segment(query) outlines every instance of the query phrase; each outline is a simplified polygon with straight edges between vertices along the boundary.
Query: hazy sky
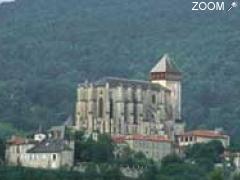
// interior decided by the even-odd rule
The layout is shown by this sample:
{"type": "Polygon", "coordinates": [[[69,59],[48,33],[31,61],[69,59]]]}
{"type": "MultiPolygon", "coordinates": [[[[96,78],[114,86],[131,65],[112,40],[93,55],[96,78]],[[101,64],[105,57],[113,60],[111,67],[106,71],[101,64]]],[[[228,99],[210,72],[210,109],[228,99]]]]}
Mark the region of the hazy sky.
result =
{"type": "Polygon", "coordinates": [[[14,2],[16,0],[0,0],[0,4],[4,2],[14,2]]]}

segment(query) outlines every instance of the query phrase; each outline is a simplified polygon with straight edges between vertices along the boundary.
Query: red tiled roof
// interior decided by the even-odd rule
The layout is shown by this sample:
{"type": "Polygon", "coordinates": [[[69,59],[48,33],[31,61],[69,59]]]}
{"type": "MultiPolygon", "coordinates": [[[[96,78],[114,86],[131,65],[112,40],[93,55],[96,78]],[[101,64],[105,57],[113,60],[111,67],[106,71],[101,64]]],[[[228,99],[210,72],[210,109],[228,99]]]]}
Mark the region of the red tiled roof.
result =
{"type": "Polygon", "coordinates": [[[142,135],[134,134],[136,135],[132,135],[128,136],[127,140],[139,140],[146,141],[161,142],[170,142],[170,141],[166,136],[154,135],[142,135]]]}
{"type": "Polygon", "coordinates": [[[19,145],[26,144],[37,143],[33,140],[31,140],[17,136],[12,137],[9,141],[8,139],[7,143],[13,145],[19,145]]]}
{"type": "Polygon", "coordinates": [[[228,135],[226,135],[220,132],[209,130],[196,130],[192,131],[186,132],[178,136],[196,136],[210,138],[223,138],[227,139],[228,137],[228,135]]]}
{"type": "Polygon", "coordinates": [[[112,138],[115,143],[123,143],[127,140],[140,141],[144,141],[161,142],[171,142],[166,136],[154,135],[147,135],[136,134],[132,135],[127,135],[123,136],[125,135],[113,136],[112,138]]]}
{"type": "Polygon", "coordinates": [[[115,135],[117,136],[112,136],[112,138],[113,142],[117,144],[121,144],[125,143],[126,136],[120,135],[115,135]]]}
{"type": "Polygon", "coordinates": [[[26,140],[23,138],[19,137],[15,137],[7,141],[8,144],[12,144],[16,145],[25,144],[26,140]]]}

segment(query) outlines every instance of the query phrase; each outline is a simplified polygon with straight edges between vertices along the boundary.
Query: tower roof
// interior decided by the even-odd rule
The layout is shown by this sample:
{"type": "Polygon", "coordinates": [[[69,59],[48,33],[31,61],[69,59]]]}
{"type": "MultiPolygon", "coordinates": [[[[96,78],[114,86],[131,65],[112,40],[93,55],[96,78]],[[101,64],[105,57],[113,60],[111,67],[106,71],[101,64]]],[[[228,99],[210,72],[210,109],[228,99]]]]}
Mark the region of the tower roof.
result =
{"type": "Polygon", "coordinates": [[[158,65],[155,65],[151,71],[151,73],[163,72],[176,73],[181,73],[173,62],[173,61],[169,56],[168,54],[164,54],[160,60],[157,64],[158,65]]]}

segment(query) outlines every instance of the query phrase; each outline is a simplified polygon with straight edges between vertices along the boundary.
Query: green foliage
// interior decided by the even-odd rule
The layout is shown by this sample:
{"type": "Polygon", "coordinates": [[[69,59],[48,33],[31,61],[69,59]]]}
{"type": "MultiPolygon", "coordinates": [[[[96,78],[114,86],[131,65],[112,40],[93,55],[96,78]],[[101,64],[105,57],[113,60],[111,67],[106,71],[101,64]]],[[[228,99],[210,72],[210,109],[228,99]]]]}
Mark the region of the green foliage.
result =
{"type": "Polygon", "coordinates": [[[161,0],[141,0],[135,1],[127,0],[123,1],[97,0],[41,0],[37,1],[27,0],[23,0],[10,4],[0,5],[1,26],[0,35],[0,121],[10,123],[19,129],[29,130],[36,129],[40,124],[46,128],[54,124],[58,124],[74,112],[75,97],[77,84],[86,80],[95,80],[105,76],[117,76],[131,78],[147,79],[149,71],[163,53],[168,52],[173,55],[184,74],[183,85],[183,111],[184,117],[190,127],[204,126],[209,127],[224,126],[232,136],[239,137],[240,133],[240,108],[238,100],[240,86],[238,74],[240,65],[238,45],[240,41],[240,32],[238,31],[239,11],[230,14],[220,13],[200,13],[191,11],[189,0],[161,0]]]}
{"type": "Polygon", "coordinates": [[[17,129],[12,126],[11,124],[7,123],[0,123],[0,137],[5,138],[9,137],[14,134],[17,135],[23,135],[24,133],[17,129]]]}
{"type": "Polygon", "coordinates": [[[1,165],[3,161],[4,163],[5,157],[5,141],[1,139],[0,140],[0,165],[1,165]]]}
{"type": "Polygon", "coordinates": [[[144,173],[140,179],[149,180],[184,180],[188,179],[203,180],[207,180],[207,173],[200,167],[194,164],[187,163],[183,161],[178,157],[174,154],[168,156],[163,159],[161,165],[160,169],[155,165],[151,166],[147,169],[146,169],[144,173]]]}
{"type": "Polygon", "coordinates": [[[233,179],[234,180],[240,180],[240,174],[238,173],[239,174],[234,174],[233,179]]]}
{"type": "Polygon", "coordinates": [[[193,163],[195,163],[202,167],[206,168],[205,169],[210,171],[214,166],[215,163],[219,163],[223,161],[221,161],[221,156],[219,155],[222,155],[224,151],[224,148],[221,142],[219,141],[212,141],[208,143],[198,144],[194,144],[194,145],[189,147],[186,151],[186,158],[193,163]]]}
{"type": "MultiPolygon", "coordinates": [[[[133,167],[142,167],[143,172],[138,179],[145,180],[184,180],[188,179],[201,180],[221,180],[230,178],[229,172],[217,170],[213,170],[213,163],[219,162],[218,158],[223,151],[221,146],[218,141],[214,141],[201,145],[203,146],[194,145],[187,150],[187,157],[184,159],[179,158],[176,154],[171,154],[162,159],[161,165],[146,158],[143,153],[136,153],[127,148],[125,148],[122,155],[119,159],[114,159],[113,152],[115,145],[107,135],[98,135],[98,141],[93,141],[91,137],[87,138],[82,132],[77,132],[73,135],[76,141],[76,152],[75,156],[77,164],[80,162],[87,165],[86,171],[82,173],[67,171],[63,169],[56,171],[37,170],[19,167],[15,168],[0,166],[0,180],[2,177],[6,180],[11,179],[22,179],[26,180],[30,179],[41,180],[52,180],[56,179],[61,180],[69,179],[98,180],[122,180],[131,179],[125,177],[120,170],[120,167],[124,167],[128,166],[133,167]],[[208,166],[210,162],[211,167],[208,166]],[[208,161],[204,161],[207,159],[208,157],[208,161]]],[[[0,141],[0,150],[4,149],[4,143],[0,141]]],[[[237,180],[238,176],[236,175],[235,179],[237,180]]]]}
{"type": "Polygon", "coordinates": [[[101,163],[105,162],[112,161],[114,156],[113,155],[114,145],[111,139],[108,135],[102,134],[104,135],[98,135],[98,141],[94,141],[91,137],[85,140],[84,139],[83,135],[81,132],[77,132],[75,136],[76,139],[75,144],[75,160],[78,162],[92,162],[101,163]]]}
{"type": "Polygon", "coordinates": [[[137,167],[142,167],[146,168],[150,167],[154,165],[154,161],[152,159],[148,159],[142,152],[136,152],[132,150],[128,147],[124,147],[122,150],[121,156],[116,158],[113,162],[122,166],[137,167]]]}
{"type": "Polygon", "coordinates": [[[210,173],[209,178],[209,180],[224,180],[224,176],[222,171],[219,169],[218,169],[214,170],[214,171],[210,173]]]}
{"type": "MultiPolygon", "coordinates": [[[[162,159],[160,170],[157,166],[153,165],[146,170],[140,179],[149,180],[156,180],[160,179],[167,180],[186,180],[190,179],[199,180],[220,180],[224,179],[224,175],[222,171],[214,170],[214,163],[220,163],[220,156],[223,152],[222,144],[218,141],[214,141],[204,144],[196,144],[188,148],[186,152],[186,158],[182,159],[175,154],[169,155],[162,159]]],[[[225,173],[226,178],[229,178],[229,173],[225,173]]]]}
{"type": "Polygon", "coordinates": [[[101,172],[97,172],[97,170],[96,165],[90,165],[87,169],[85,173],[73,172],[74,171],[53,170],[47,170],[33,169],[18,167],[10,167],[0,166],[0,179],[9,180],[61,180],[110,180],[131,180],[127,178],[123,178],[123,177],[118,167],[114,166],[112,168],[108,166],[107,170],[101,172]]]}
{"type": "Polygon", "coordinates": [[[176,163],[178,164],[172,164],[161,168],[160,174],[162,174],[166,176],[170,177],[175,180],[183,180],[190,179],[201,180],[205,180],[206,178],[206,172],[198,166],[196,165],[186,163],[180,164],[176,163]]]}
{"type": "Polygon", "coordinates": [[[183,163],[183,161],[179,156],[175,154],[170,154],[172,155],[169,155],[163,158],[161,162],[162,167],[163,166],[167,166],[173,164],[179,164],[183,163]]]}

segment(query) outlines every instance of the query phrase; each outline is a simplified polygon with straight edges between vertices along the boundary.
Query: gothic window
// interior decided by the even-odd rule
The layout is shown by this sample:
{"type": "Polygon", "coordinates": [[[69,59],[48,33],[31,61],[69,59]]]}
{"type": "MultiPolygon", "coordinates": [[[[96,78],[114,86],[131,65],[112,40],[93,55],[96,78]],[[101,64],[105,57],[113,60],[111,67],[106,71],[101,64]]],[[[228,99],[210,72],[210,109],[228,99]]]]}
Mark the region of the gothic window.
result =
{"type": "Polygon", "coordinates": [[[155,104],[156,104],[156,95],[154,95],[156,94],[152,95],[152,103],[155,104]]]}
{"type": "Polygon", "coordinates": [[[103,118],[103,100],[104,99],[100,98],[98,104],[98,114],[99,118],[103,118]]]}
{"type": "Polygon", "coordinates": [[[110,119],[114,118],[113,117],[113,101],[114,100],[110,99],[110,119]]]}
{"type": "MultiPolygon", "coordinates": [[[[119,123],[119,128],[118,131],[119,129],[119,134],[121,134],[121,123],[119,123]]],[[[119,120],[120,122],[120,119],[119,120]]]]}
{"type": "Polygon", "coordinates": [[[134,104],[133,111],[134,124],[136,124],[138,122],[137,117],[138,119],[137,114],[137,106],[138,105],[134,104]]]}
{"type": "Polygon", "coordinates": [[[103,123],[103,133],[107,132],[106,131],[106,128],[105,121],[103,123]]]}

